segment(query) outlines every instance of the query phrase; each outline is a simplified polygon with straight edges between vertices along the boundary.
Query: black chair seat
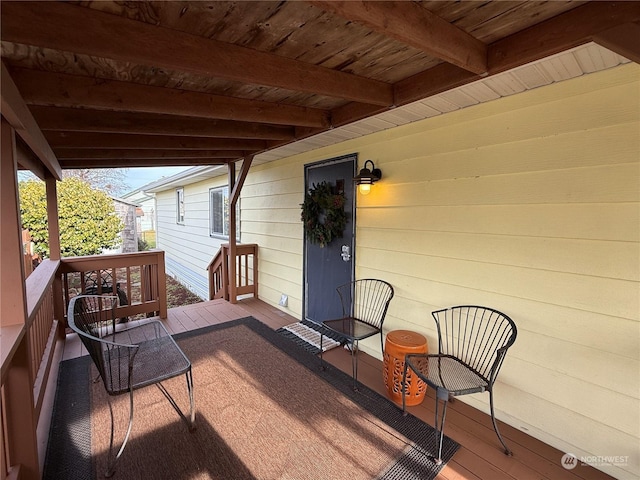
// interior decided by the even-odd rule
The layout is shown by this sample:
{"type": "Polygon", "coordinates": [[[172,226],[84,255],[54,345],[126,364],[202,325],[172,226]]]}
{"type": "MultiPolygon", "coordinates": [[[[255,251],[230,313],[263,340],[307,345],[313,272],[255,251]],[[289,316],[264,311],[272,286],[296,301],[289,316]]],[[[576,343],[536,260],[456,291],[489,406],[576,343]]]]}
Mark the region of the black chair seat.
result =
{"type": "Polygon", "coordinates": [[[407,355],[405,359],[411,369],[430,387],[439,391],[443,391],[438,396],[451,395],[456,396],[483,392],[487,390],[488,385],[488,381],[478,374],[471,368],[456,357],[445,355],[407,355]]]}
{"type": "Polygon", "coordinates": [[[358,319],[351,317],[346,318],[324,321],[323,324],[332,330],[351,340],[361,340],[381,332],[379,328],[368,324],[358,319]]]}
{"type": "MultiPolygon", "coordinates": [[[[335,334],[337,340],[349,347],[352,358],[352,366],[353,388],[357,390],[357,362],[358,342],[373,335],[380,334],[381,351],[383,349],[382,328],[389,304],[394,294],[393,287],[387,282],[376,279],[361,279],[337,287],[337,292],[340,298],[343,314],[343,318],[326,320],[321,323],[335,334]]],[[[324,368],[323,357],[323,336],[321,332],[320,353],[321,368],[324,368]]]]}
{"type": "MultiPolygon", "coordinates": [[[[109,340],[120,344],[137,345],[137,351],[135,355],[135,367],[132,372],[131,388],[135,390],[188,372],[191,367],[191,363],[160,322],[154,321],[121,331],[109,336],[109,340]]],[[[103,354],[105,363],[109,365],[105,370],[105,388],[109,394],[115,395],[129,391],[128,378],[128,361],[122,361],[128,357],[128,348],[109,349],[105,348],[103,354]]]]}
{"type": "Polygon", "coordinates": [[[431,312],[436,324],[438,336],[438,354],[406,354],[402,385],[403,411],[406,411],[406,385],[408,372],[412,371],[430,387],[436,390],[435,419],[437,453],[435,457],[436,465],[441,463],[443,434],[449,397],[483,392],[488,391],[490,398],[490,409],[493,426],[506,454],[511,455],[499,431],[495,416],[493,387],[507,352],[515,341],[517,334],[516,325],[508,316],[494,309],[472,305],[463,305],[431,312]],[[439,419],[439,404],[443,402],[442,415],[439,419]]]}

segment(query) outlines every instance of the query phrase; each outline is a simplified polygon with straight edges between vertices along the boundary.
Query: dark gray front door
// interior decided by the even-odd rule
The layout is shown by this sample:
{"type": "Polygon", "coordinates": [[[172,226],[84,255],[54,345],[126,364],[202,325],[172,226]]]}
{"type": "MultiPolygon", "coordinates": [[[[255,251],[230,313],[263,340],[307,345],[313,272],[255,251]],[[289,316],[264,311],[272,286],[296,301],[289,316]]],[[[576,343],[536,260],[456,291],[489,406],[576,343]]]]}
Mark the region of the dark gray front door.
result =
{"type": "Polygon", "coordinates": [[[355,189],[352,180],[355,174],[356,162],[356,155],[349,155],[317,164],[305,166],[305,193],[314,185],[325,181],[339,190],[343,190],[346,197],[345,211],[348,219],[342,238],[337,238],[323,247],[308,241],[305,234],[304,247],[304,274],[305,278],[304,299],[304,318],[316,322],[334,318],[340,318],[342,310],[336,287],[349,282],[353,279],[354,269],[355,195],[355,189]]]}

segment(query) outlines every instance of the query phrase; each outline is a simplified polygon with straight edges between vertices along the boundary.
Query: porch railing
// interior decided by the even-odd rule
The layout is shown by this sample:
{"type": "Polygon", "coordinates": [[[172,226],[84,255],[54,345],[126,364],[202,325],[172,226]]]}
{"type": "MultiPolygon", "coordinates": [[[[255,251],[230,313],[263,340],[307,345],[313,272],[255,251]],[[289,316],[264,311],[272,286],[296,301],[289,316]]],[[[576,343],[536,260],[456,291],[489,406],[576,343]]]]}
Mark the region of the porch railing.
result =
{"type": "Polygon", "coordinates": [[[0,328],[1,388],[0,449],[0,480],[18,478],[39,478],[38,461],[43,462],[45,452],[41,451],[37,455],[26,458],[24,452],[37,450],[37,428],[47,387],[53,381],[49,377],[54,360],[61,351],[59,340],[63,338],[66,308],[71,297],[89,291],[118,294],[121,299],[117,308],[117,316],[124,317],[140,314],[156,314],[165,319],[167,315],[167,303],[164,251],[151,251],[128,254],[77,257],[43,261],[25,281],[26,304],[26,323],[0,328]],[[25,398],[25,391],[32,391],[32,400],[25,398]]]}
{"type": "MultiPolygon", "coordinates": [[[[58,323],[54,314],[54,290],[59,261],[45,260],[25,281],[26,304],[26,324],[7,327],[2,327],[0,354],[2,358],[2,426],[2,478],[11,478],[20,472],[19,467],[12,469],[10,475],[6,476],[20,448],[28,448],[29,443],[35,441],[36,435],[35,429],[40,417],[43,402],[56,348],[58,323]],[[32,393],[32,399],[18,398],[16,394],[29,388],[32,393]],[[31,421],[31,426],[23,423],[25,417],[31,421]]],[[[33,472],[33,467],[27,471],[33,472]]]]}
{"type": "Polygon", "coordinates": [[[167,318],[167,311],[164,251],[154,250],[135,253],[62,258],[60,270],[63,276],[64,315],[71,298],[80,294],[112,294],[119,297],[116,313],[119,318],[123,318],[141,314],[158,315],[162,318],[167,318]]]}
{"type": "MultiPolygon", "coordinates": [[[[238,244],[236,248],[235,271],[235,295],[253,294],[256,298],[258,294],[258,244],[238,244]]],[[[209,281],[209,300],[220,298],[231,300],[231,288],[232,280],[229,265],[230,249],[229,244],[222,244],[219,250],[212,260],[207,268],[209,281]]]]}
{"type": "Polygon", "coordinates": [[[54,352],[54,346],[58,324],[54,314],[54,291],[53,286],[59,261],[45,261],[40,267],[33,271],[26,281],[27,303],[29,325],[28,330],[28,336],[30,356],[30,370],[31,376],[34,380],[34,403],[36,407],[36,417],[39,417],[41,406],[54,352]]]}

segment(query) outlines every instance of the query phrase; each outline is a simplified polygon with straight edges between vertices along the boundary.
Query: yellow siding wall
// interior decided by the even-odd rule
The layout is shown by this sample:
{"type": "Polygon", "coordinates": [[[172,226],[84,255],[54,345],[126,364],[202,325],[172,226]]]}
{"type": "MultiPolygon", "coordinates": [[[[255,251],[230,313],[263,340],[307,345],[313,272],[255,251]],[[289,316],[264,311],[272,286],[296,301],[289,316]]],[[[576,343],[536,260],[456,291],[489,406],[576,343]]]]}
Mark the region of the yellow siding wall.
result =
{"type": "MultiPolygon", "coordinates": [[[[577,455],[628,456],[627,465],[597,466],[620,479],[640,476],[640,121],[640,66],[631,64],[513,96],[253,168],[243,191],[242,241],[260,244],[260,297],[276,305],[282,291],[289,295],[289,312],[299,316],[302,309],[302,225],[299,218],[304,186],[303,164],[357,151],[360,164],[371,158],[385,176],[368,197],[357,197],[356,277],[380,277],[393,283],[396,293],[387,318],[387,329],[406,328],[426,333],[432,350],[436,348],[431,310],[463,303],[487,305],[509,314],[519,327],[518,339],[507,357],[496,388],[498,417],[558,448],[577,455]]],[[[463,397],[478,408],[488,412],[488,395],[463,397]]],[[[376,338],[363,347],[367,352],[380,358],[376,338]]]]}

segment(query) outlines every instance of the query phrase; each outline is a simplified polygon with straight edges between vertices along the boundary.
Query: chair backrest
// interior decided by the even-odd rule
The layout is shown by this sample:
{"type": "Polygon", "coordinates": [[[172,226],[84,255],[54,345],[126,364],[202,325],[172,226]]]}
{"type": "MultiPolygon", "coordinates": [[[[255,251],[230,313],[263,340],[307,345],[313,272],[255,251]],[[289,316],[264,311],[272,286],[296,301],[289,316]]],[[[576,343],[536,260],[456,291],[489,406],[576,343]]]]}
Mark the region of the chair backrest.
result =
{"type": "Polygon", "coordinates": [[[337,290],[341,300],[344,318],[350,316],[362,321],[377,328],[381,328],[385,318],[389,304],[394,295],[394,289],[390,284],[384,281],[376,279],[361,279],[339,286],[337,290]]]}
{"type": "Polygon", "coordinates": [[[98,370],[108,393],[120,392],[128,389],[130,382],[128,369],[137,350],[136,346],[125,345],[114,343],[116,328],[116,309],[118,298],[114,296],[88,295],[80,295],[71,299],[68,309],[67,319],[69,327],[78,334],[98,370]]]}
{"type": "Polygon", "coordinates": [[[494,382],[506,354],[507,349],[514,343],[517,335],[517,329],[513,320],[506,315],[496,310],[481,306],[463,305],[437,311],[432,313],[437,325],[439,342],[439,353],[456,357],[465,363],[487,380],[490,384],[494,382]]]}

